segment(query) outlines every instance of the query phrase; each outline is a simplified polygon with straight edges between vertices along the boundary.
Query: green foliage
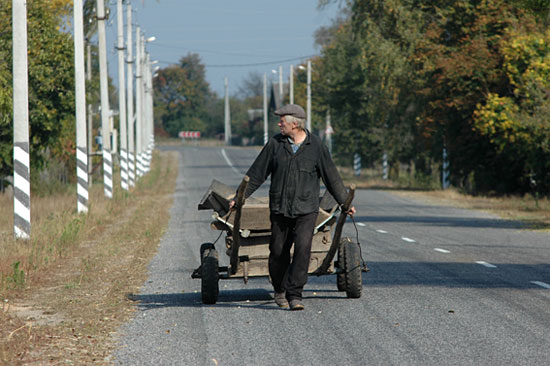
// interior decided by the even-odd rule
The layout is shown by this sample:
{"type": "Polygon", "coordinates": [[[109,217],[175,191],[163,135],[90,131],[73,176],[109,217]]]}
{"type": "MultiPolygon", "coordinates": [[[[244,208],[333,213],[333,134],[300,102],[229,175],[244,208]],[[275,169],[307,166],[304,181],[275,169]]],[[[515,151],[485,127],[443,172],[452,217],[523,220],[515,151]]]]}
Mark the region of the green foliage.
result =
{"type": "Polygon", "coordinates": [[[154,80],[156,112],[157,119],[161,121],[162,127],[172,136],[177,136],[179,131],[186,130],[197,130],[205,133],[208,129],[208,120],[207,105],[209,100],[214,96],[205,77],[205,67],[202,63],[198,54],[190,53],[186,56],[181,58],[179,64],[166,67],[158,71],[158,75],[154,80]]]}
{"type": "Polygon", "coordinates": [[[4,288],[11,289],[18,289],[22,288],[25,284],[25,273],[23,269],[20,269],[21,261],[16,261],[18,262],[13,263],[12,268],[13,270],[11,275],[7,275],[2,278],[0,289],[4,288]]]}
{"type": "Polygon", "coordinates": [[[415,176],[425,179],[432,174],[433,164],[440,164],[443,146],[450,154],[452,184],[474,192],[520,193],[534,190],[550,195],[549,151],[550,139],[550,112],[548,91],[550,87],[550,36],[546,33],[550,3],[546,0],[468,0],[446,1],[406,0],[355,0],[348,2],[344,12],[348,17],[338,19],[333,26],[318,31],[318,44],[322,46],[320,59],[314,59],[319,95],[316,114],[330,106],[335,134],[335,149],[338,156],[349,164],[354,153],[359,152],[368,165],[379,162],[383,152],[388,152],[390,168],[404,162],[415,167],[415,176]]]}
{"type": "MultiPolygon", "coordinates": [[[[30,143],[31,163],[35,168],[44,165],[44,154],[46,147],[50,149],[54,157],[67,161],[74,158],[74,135],[69,134],[74,130],[74,75],[73,42],[70,34],[59,31],[62,22],[60,16],[68,1],[51,2],[44,0],[28,1],[28,62],[30,143]]],[[[0,176],[10,175],[12,170],[12,152],[13,138],[11,97],[12,99],[12,57],[11,2],[3,1],[0,4],[0,135],[0,176]]]]}

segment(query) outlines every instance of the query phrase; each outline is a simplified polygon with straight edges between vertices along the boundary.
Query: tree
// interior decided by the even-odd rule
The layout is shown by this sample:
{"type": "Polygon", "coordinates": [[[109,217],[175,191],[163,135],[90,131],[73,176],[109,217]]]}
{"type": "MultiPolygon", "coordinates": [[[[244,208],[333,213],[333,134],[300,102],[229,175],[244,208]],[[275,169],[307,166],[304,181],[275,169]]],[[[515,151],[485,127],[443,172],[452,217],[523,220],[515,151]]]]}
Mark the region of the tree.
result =
{"type": "MultiPolygon", "coordinates": [[[[44,164],[44,154],[47,149],[57,158],[67,160],[74,149],[74,76],[73,43],[70,35],[59,30],[64,20],[58,16],[66,9],[67,1],[57,1],[35,0],[28,3],[28,14],[29,110],[31,168],[36,169],[44,164]]],[[[0,4],[0,109],[0,176],[12,175],[13,133],[12,124],[12,80],[11,69],[12,59],[11,2],[3,0],[0,4]]]]}
{"type": "Polygon", "coordinates": [[[197,130],[203,132],[208,131],[208,116],[206,105],[213,94],[205,77],[205,67],[202,63],[198,54],[190,53],[186,56],[181,58],[179,64],[169,66],[158,71],[158,75],[154,80],[156,114],[163,127],[170,135],[175,136],[182,130],[197,130]]]}

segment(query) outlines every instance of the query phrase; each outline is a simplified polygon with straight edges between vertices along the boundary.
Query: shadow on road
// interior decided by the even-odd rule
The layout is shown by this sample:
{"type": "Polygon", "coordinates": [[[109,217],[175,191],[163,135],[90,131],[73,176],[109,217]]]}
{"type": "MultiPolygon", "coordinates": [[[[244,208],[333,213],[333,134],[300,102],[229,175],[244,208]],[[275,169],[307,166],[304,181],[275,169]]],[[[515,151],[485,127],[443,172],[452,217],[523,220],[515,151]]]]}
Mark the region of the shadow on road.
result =
{"type": "Polygon", "coordinates": [[[496,267],[488,268],[480,264],[475,263],[437,262],[367,262],[370,272],[363,274],[363,286],[382,287],[407,286],[426,286],[456,288],[498,288],[521,289],[543,289],[530,281],[543,281],[550,278],[550,264],[537,264],[533,265],[523,264],[492,264],[496,267]]]}
{"type": "Polygon", "coordinates": [[[406,216],[356,216],[355,220],[360,222],[373,223],[413,223],[419,225],[438,227],[457,227],[480,228],[511,229],[524,229],[528,227],[528,225],[522,222],[499,219],[472,218],[443,216],[418,216],[408,215],[406,216]]]}
{"type": "Polygon", "coordinates": [[[240,308],[246,308],[268,310],[280,310],[275,304],[271,295],[271,292],[265,289],[252,288],[241,290],[221,290],[216,304],[208,305],[202,304],[201,293],[181,293],[159,294],[130,294],[126,297],[133,301],[137,302],[137,307],[141,310],[149,310],[161,308],[178,307],[217,307],[240,308]]]}

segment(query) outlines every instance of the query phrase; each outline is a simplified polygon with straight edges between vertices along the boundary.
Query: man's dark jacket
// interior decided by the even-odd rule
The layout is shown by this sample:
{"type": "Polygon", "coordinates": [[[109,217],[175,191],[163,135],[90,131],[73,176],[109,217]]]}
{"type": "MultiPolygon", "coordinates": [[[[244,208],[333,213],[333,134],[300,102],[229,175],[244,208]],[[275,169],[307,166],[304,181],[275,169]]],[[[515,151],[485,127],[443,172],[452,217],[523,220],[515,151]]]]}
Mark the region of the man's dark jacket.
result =
{"type": "Polygon", "coordinates": [[[307,136],[296,153],[294,154],[287,136],[280,134],[274,135],[264,147],[246,174],[251,178],[244,197],[249,197],[271,174],[271,181],[269,197],[270,209],[272,213],[279,214],[292,218],[301,215],[317,212],[319,208],[320,182],[319,177],[323,180],[324,184],[339,204],[343,204],[346,197],[346,190],[327,149],[318,137],[307,132],[307,136]]]}

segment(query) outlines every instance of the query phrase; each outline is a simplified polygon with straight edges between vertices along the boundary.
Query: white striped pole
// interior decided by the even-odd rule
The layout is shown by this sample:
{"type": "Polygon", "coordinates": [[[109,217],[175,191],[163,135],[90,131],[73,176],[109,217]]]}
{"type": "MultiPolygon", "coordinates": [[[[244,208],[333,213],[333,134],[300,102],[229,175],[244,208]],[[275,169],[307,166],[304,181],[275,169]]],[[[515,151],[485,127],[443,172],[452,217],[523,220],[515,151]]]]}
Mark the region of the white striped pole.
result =
{"type": "Polygon", "coordinates": [[[13,41],[13,109],[14,131],[14,171],[13,175],[14,195],[14,234],[16,239],[30,239],[31,228],[30,213],[30,168],[29,145],[28,100],[28,75],[27,52],[27,15],[26,0],[12,0],[13,29],[12,33],[13,41]]]}
{"type": "Polygon", "coordinates": [[[143,175],[142,145],[142,85],[143,87],[142,78],[142,37],[139,25],[136,29],[136,76],[135,74],[136,82],[136,124],[135,128],[136,138],[136,179],[143,175]]]}
{"type": "Polygon", "coordinates": [[[104,193],[106,197],[111,198],[113,193],[112,162],[110,135],[110,125],[109,116],[110,110],[108,96],[108,80],[106,46],[105,23],[105,17],[104,0],[97,0],[98,41],[99,45],[100,86],[101,114],[103,145],[103,161],[104,183],[104,193]]]}
{"type": "Polygon", "coordinates": [[[87,164],[88,162],[86,132],[86,106],[85,83],[84,54],[83,10],[83,5],[82,0],[74,0],[74,43],[75,75],[76,135],[76,143],[77,147],[76,156],[77,190],[77,212],[84,213],[88,211],[88,179],[87,164]]]}
{"type": "Polygon", "coordinates": [[[360,176],[361,172],[361,157],[359,153],[355,153],[354,156],[354,170],[355,176],[360,176]]]}
{"type": "Polygon", "coordinates": [[[154,62],[151,62],[150,65],[148,83],[149,81],[149,92],[150,90],[148,103],[149,117],[149,140],[150,164],[152,160],[152,155],[154,148],[154,100],[153,77],[154,71],[153,66],[154,62]]]}
{"type": "Polygon", "coordinates": [[[120,151],[121,185],[122,189],[129,190],[128,183],[127,145],[127,129],[126,106],[125,76],[124,43],[124,34],[123,11],[122,0],[117,0],[117,30],[118,44],[117,48],[118,52],[118,64],[119,86],[119,115],[120,137],[120,151]]]}
{"type": "Polygon", "coordinates": [[[131,2],[128,2],[127,7],[127,105],[128,111],[127,115],[128,127],[127,131],[128,137],[128,181],[129,187],[135,187],[135,147],[134,124],[135,120],[134,107],[134,94],[133,85],[134,81],[133,68],[133,37],[132,14],[131,2]]]}
{"type": "Polygon", "coordinates": [[[143,103],[144,115],[144,123],[143,142],[145,161],[145,171],[148,172],[150,171],[151,154],[150,143],[150,135],[149,137],[150,129],[150,106],[149,101],[151,93],[150,82],[150,71],[151,65],[150,54],[146,53],[143,73],[144,79],[144,99],[143,103]]]}
{"type": "Polygon", "coordinates": [[[447,151],[447,150],[444,146],[443,151],[443,156],[442,177],[442,188],[447,190],[450,186],[450,182],[449,177],[450,176],[449,163],[447,151]]]}

